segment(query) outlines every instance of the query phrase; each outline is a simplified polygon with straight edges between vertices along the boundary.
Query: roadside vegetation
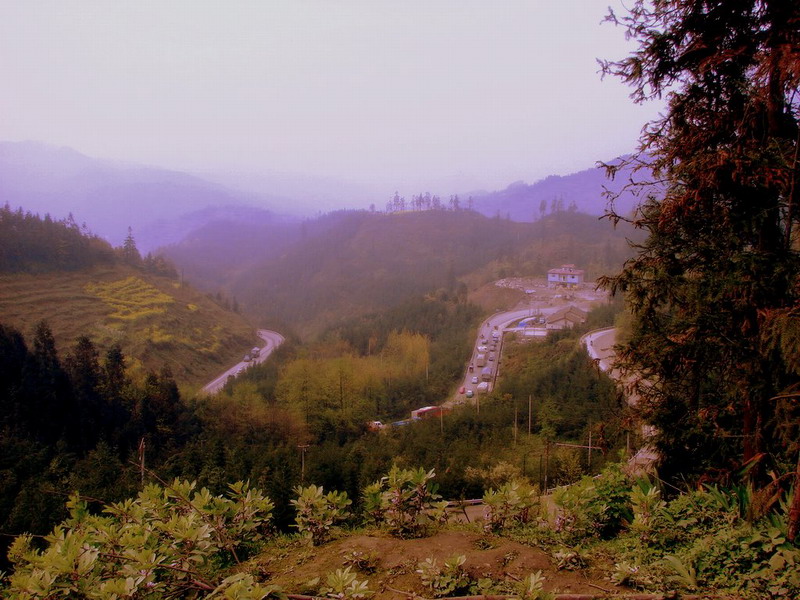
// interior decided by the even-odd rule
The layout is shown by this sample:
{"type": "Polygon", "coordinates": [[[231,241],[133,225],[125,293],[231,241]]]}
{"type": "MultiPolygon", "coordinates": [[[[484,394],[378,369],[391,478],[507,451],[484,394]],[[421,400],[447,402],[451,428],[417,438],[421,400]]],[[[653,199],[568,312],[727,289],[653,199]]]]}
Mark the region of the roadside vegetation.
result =
{"type": "MultiPolygon", "coordinates": [[[[798,465],[800,374],[797,100],[800,81],[795,44],[800,6],[793,2],[635,1],[630,13],[609,16],[639,45],[630,57],[602,67],[632,85],[635,100],[667,95],[665,116],[645,128],[638,157],[664,186],[632,183],[644,201],[632,216],[608,215],[647,234],[628,255],[617,234],[591,238],[596,223],[562,210],[528,227],[459,210],[405,211],[403,203],[385,213],[336,213],[307,224],[305,241],[231,278],[230,287],[262,322],[281,321],[297,327],[295,339],[212,398],[182,394],[168,368],[131,377],[122,348],[113,344],[101,354],[88,334],[80,335],[62,360],[48,323],[38,322],[30,344],[13,324],[0,326],[0,525],[10,547],[2,594],[15,600],[196,598],[259,599],[297,592],[330,598],[400,597],[487,594],[541,599],[563,590],[612,596],[636,591],[787,600],[800,597],[800,471],[798,465]],[[480,311],[467,301],[483,280],[536,270],[567,258],[597,265],[620,262],[617,250],[627,259],[618,274],[602,277],[602,284],[626,302],[619,366],[637,397],[635,411],[579,347],[580,333],[614,321],[618,303],[600,308],[583,328],[553,334],[543,341],[506,340],[499,386],[444,416],[372,430],[369,420],[406,420],[410,408],[449,398],[468,357],[480,311]],[[659,452],[659,470],[644,477],[627,471],[629,450],[647,440],[659,452]],[[467,501],[484,503],[479,520],[467,501]]],[[[168,288],[128,271],[88,287],[110,322],[144,322],[147,350],[170,344],[185,322],[157,329],[150,320],[180,305],[195,315],[199,302],[163,300],[168,288]]],[[[41,271],[74,269],[52,250],[67,246],[42,242],[50,257],[11,267],[11,284],[41,271]]],[[[61,242],[77,241],[74,222],[57,225],[5,210],[2,219],[20,219],[32,237],[66,227],[61,242]]],[[[138,256],[131,235],[113,255],[137,274],[164,267],[138,256]]],[[[90,268],[106,269],[102,251],[90,268]]]]}

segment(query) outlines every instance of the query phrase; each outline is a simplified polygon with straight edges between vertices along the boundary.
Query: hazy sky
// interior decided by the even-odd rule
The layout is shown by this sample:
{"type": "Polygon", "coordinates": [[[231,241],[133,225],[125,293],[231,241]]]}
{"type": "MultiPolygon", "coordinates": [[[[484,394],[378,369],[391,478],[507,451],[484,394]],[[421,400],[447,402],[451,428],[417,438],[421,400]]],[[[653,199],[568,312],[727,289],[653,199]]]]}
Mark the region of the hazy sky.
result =
{"type": "Polygon", "coordinates": [[[443,194],[479,188],[498,189],[519,178],[530,182],[552,173],[571,173],[633,149],[643,122],[657,116],[658,106],[636,107],[628,98],[629,90],[613,79],[600,80],[596,58],[621,58],[629,48],[620,29],[600,22],[614,0],[334,0],[188,1],[0,0],[0,140],[36,140],[71,146],[86,154],[185,169],[228,168],[309,173],[409,193],[426,190],[443,194]]]}

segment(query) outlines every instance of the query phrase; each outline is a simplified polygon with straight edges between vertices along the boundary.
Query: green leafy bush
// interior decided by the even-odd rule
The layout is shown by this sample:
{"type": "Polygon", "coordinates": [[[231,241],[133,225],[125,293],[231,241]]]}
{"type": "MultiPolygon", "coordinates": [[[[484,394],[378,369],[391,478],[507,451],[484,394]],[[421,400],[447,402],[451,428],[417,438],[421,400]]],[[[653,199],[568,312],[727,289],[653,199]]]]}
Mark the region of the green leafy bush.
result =
{"type": "Polygon", "coordinates": [[[470,591],[471,579],[463,569],[463,565],[467,558],[463,555],[455,555],[446,559],[441,567],[435,558],[429,558],[419,564],[417,571],[420,575],[423,585],[429,589],[434,597],[443,597],[470,591]]]}
{"type": "Polygon", "coordinates": [[[554,502],[560,510],[556,520],[556,529],[565,541],[570,542],[585,538],[597,537],[608,538],[621,530],[632,518],[630,498],[631,482],[616,463],[606,467],[600,475],[594,478],[584,477],[578,483],[556,490],[553,496],[554,502]]]}
{"type": "Polygon", "coordinates": [[[654,537],[664,531],[666,523],[665,513],[666,503],[661,497],[661,491],[647,479],[640,479],[631,491],[630,496],[634,517],[630,527],[631,531],[639,536],[643,543],[650,543],[654,537]]]}
{"type": "Polygon", "coordinates": [[[515,591],[522,600],[552,600],[553,594],[544,591],[543,587],[545,579],[540,570],[530,574],[515,586],[515,591]]]}
{"type": "Polygon", "coordinates": [[[247,544],[261,539],[268,529],[273,508],[271,500],[242,482],[231,485],[227,497],[212,495],[207,489],[195,490],[195,483],[176,481],[165,487],[149,485],[134,499],[106,506],[102,515],[91,515],[85,502],[73,495],[68,504],[70,516],[45,538],[46,546],[41,550],[34,548],[31,536],[23,535],[15,540],[8,554],[16,570],[9,578],[8,597],[17,600],[40,598],[84,598],[88,600],[109,600],[119,598],[189,597],[200,594],[230,598],[260,598],[275,589],[261,586],[245,575],[224,578],[224,569],[243,558],[240,554],[247,544]]]}
{"type": "Polygon", "coordinates": [[[294,490],[299,497],[291,501],[297,512],[295,523],[300,533],[310,541],[313,546],[322,544],[329,538],[331,527],[349,517],[348,507],[351,503],[345,492],[337,492],[333,491],[326,494],[321,486],[312,485],[307,487],[298,487],[294,490]]]}
{"type": "Polygon", "coordinates": [[[749,495],[743,487],[726,490],[711,487],[682,494],[668,502],[664,501],[656,487],[641,480],[631,493],[635,516],[628,533],[621,536],[626,548],[612,578],[615,582],[642,587],[657,585],[682,588],[688,590],[721,591],[734,594],[738,597],[755,599],[800,597],[800,549],[785,540],[787,506],[763,518],[750,522],[749,495]]]}
{"type": "Polygon", "coordinates": [[[424,525],[421,518],[425,510],[429,510],[440,497],[437,493],[437,485],[431,482],[435,475],[434,470],[426,471],[422,469],[404,469],[394,466],[386,477],[368,487],[364,493],[365,509],[375,520],[379,519],[385,524],[392,535],[399,537],[416,537],[420,535],[424,525]]]}
{"type": "Polygon", "coordinates": [[[320,591],[325,597],[344,600],[347,599],[361,599],[369,597],[374,593],[368,587],[368,580],[361,581],[357,579],[356,574],[352,573],[349,566],[344,569],[338,569],[334,572],[328,574],[326,580],[326,584],[322,586],[320,591]]]}
{"type": "Polygon", "coordinates": [[[491,489],[484,494],[483,499],[485,507],[485,530],[490,531],[498,531],[510,525],[527,523],[532,517],[532,510],[539,506],[539,493],[538,486],[532,486],[524,480],[514,480],[500,486],[497,490],[491,489]]]}

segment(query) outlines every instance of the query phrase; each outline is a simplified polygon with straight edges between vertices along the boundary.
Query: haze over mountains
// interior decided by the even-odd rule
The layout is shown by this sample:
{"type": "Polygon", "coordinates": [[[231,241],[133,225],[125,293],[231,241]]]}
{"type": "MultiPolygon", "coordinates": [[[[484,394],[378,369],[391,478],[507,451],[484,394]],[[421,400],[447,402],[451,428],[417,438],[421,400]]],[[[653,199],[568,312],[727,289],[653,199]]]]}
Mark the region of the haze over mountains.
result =
{"type": "MultiPolygon", "coordinates": [[[[350,184],[317,177],[287,176],[276,173],[252,174],[244,173],[212,174],[219,182],[188,173],[92,158],[68,147],[57,147],[37,142],[0,142],[0,198],[12,207],[63,218],[72,213],[76,221],[115,245],[121,244],[130,225],[133,229],[139,249],[144,252],[179,242],[192,232],[214,223],[232,222],[252,224],[293,220],[302,215],[309,216],[339,208],[366,208],[373,203],[379,211],[396,190],[386,190],[385,196],[370,198],[369,192],[350,184]]],[[[607,204],[602,194],[604,185],[618,191],[626,178],[621,176],[609,183],[601,169],[593,167],[570,175],[554,175],[532,184],[516,182],[499,191],[465,193],[459,190],[429,190],[445,199],[451,194],[459,194],[463,200],[472,194],[474,211],[489,216],[500,216],[517,221],[532,221],[541,217],[540,206],[543,200],[549,207],[561,199],[564,209],[573,204],[579,211],[594,215],[602,215],[607,204]]],[[[626,214],[633,207],[634,199],[628,196],[620,199],[617,209],[626,214]]]]}
{"type": "MultiPolygon", "coordinates": [[[[578,172],[562,176],[552,175],[532,184],[519,181],[513,183],[503,190],[475,195],[476,210],[489,216],[498,214],[516,221],[531,221],[541,218],[543,205],[550,211],[553,204],[563,203],[563,209],[573,205],[577,211],[600,216],[606,212],[607,199],[604,195],[604,190],[619,196],[615,201],[614,207],[619,214],[628,215],[636,206],[636,198],[630,193],[622,193],[623,188],[631,176],[631,169],[622,169],[612,181],[608,179],[603,168],[593,167],[578,172]]],[[[620,162],[615,160],[610,163],[620,162]]]]}
{"type": "Polygon", "coordinates": [[[86,223],[90,230],[115,245],[121,244],[129,226],[133,228],[140,250],[147,251],[164,244],[178,241],[192,229],[215,217],[216,211],[198,212],[211,207],[250,206],[271,202],[276,205],[281,201],[276,198],[255,198],[243,192],[237,192],[190,174],[151,167],[118,163],[88,157],[70,148],[51,146],[35,142],[8,143],[0,143],[0,195],[5,203],[37,213],[48,213],[55,218],[64,218],[71,212],[78,223],[86,223]]]}

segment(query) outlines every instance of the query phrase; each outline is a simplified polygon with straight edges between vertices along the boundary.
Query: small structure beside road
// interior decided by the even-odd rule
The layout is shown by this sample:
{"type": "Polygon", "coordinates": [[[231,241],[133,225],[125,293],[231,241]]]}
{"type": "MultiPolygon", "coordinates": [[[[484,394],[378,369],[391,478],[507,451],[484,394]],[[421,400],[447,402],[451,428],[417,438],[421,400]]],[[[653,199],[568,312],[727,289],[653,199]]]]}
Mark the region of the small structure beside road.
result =
{"type": "Polygon", "coordinates": [[[587,313],[574,305],[570,305],[549,315],[546,320],[546,329],[551,330],[560,330],[574,327],[576,325],[584,323],[587,318],[587,313]]]}

